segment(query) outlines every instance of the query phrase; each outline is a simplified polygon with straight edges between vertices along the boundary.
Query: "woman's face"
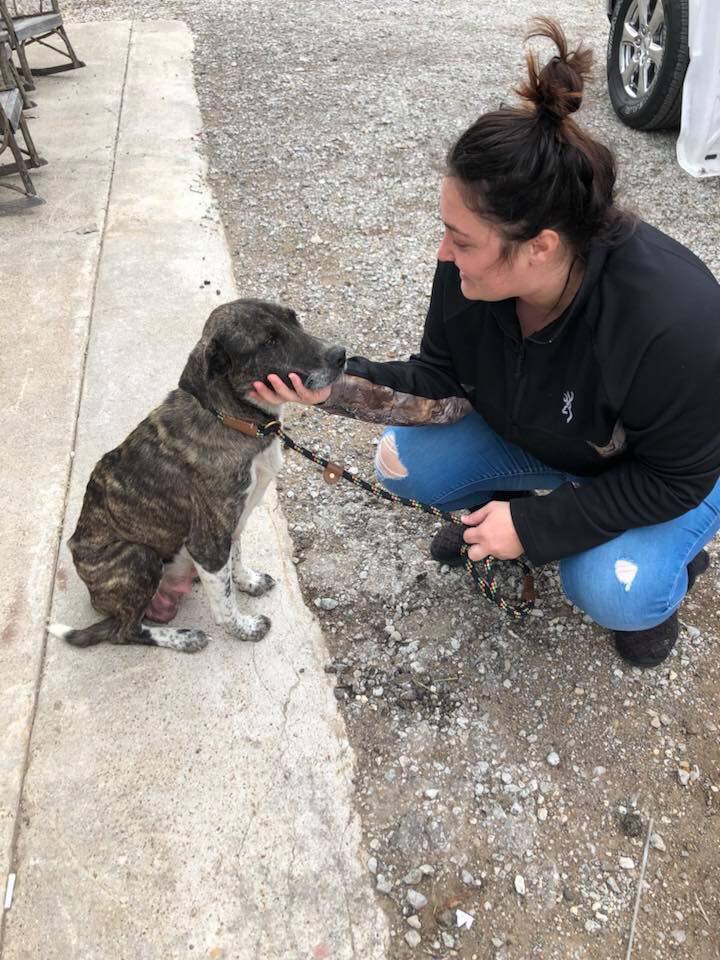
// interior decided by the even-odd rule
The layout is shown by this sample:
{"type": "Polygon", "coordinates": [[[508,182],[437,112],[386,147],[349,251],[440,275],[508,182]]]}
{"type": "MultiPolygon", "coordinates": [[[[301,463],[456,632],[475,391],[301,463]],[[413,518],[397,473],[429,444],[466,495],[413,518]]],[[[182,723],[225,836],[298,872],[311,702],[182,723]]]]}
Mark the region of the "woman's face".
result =
{"type": "Polygon", "coordinates": [[[455,178],[447,176],[443,181],[440,203],[440,211],[445,230],[437,255],[438,260],[454,262],[460,273],[461,289],[464,296],[471,300],[497,301],[522,295],[527,281],[526,253],[521,246],[515,257],[510,261],[503,259],[501,235],[496,228],[466,206],[455,178]]]}

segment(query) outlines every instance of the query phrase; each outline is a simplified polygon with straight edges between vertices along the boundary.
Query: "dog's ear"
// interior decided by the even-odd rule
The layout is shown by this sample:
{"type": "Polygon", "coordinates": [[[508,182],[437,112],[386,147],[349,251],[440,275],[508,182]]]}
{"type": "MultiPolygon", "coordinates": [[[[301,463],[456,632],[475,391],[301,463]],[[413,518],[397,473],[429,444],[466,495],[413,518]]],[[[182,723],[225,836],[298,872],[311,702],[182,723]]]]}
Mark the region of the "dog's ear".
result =
{"type": "Polygon", "coordinates": [[[187,361],[179,381],[179,387],[199,399],[201,403],[205,403],[206,387],[205,354],[203,341],[195,345],[187,361]]]}
{"type": "Polygon", "coordinates": [[[205,351],[205,357],[206,375],[208,381],[223,375],[229,371],[232,365],[230,355],[221,342],[220,338],[214,337],[208,344],[205,351]]]}

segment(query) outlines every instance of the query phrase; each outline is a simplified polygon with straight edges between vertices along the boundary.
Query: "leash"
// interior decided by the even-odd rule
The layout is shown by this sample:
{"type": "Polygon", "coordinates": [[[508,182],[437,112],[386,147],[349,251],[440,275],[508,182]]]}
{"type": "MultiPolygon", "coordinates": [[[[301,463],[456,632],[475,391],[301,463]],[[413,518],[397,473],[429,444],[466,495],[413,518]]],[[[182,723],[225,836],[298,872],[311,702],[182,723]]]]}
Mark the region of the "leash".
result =
{"type": "MultiPolygon", "coordinates": [[[[330,486],[338,483],[341,479],[361,488],[370,494],[395,504],[408,506],[456,525],[465,526],[460,518],[431,505],[393,494],[378,485],[352,475],[343,467],[298,444],[283,431],[281,421],[273,420],[261,425],[231,417],[210,406],[210,412],[224,425],[255,439],[259,439],[274,436],[278,437],[284,445],[323,468],[323,478],[330,486]]],[[[523,619],[533,607],[536,597],[533,575],[527,563],[520,559],[505,561],[519,567],[523,576],[523,582],[520,601],[510,602],[500,593],[495,574],[495,568],[498,561],[489,556],[479,562],[473,561],[468,557],[468,544],[462,544],[463,564],[484,596],[499,607],[502,611],[517,620],[523,619]]]]}

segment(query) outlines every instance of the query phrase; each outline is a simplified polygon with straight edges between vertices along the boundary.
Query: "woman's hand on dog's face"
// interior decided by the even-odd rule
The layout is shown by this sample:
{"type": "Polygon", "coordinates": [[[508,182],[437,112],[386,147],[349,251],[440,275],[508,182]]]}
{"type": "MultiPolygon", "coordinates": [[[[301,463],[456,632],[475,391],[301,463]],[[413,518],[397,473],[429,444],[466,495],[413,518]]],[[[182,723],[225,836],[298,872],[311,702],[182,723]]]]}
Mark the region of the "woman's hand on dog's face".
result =
{"type": "Polygon", "coordinates": [[[253,382],[253,390],[248,395],[249,399],[259,399],[266,403],[277,404],[292,402],[307,405],[314,405],[327,401],[331,391],[330,385],[318,390],[309,390],[302,383],[300,376],[295,373],[290,373],[289,378],[293,385],[293,389],[287,386],[280,376],[273,374],[268,375],[267,380],[271,383],[272,389],[260,381],[253,382]]]}

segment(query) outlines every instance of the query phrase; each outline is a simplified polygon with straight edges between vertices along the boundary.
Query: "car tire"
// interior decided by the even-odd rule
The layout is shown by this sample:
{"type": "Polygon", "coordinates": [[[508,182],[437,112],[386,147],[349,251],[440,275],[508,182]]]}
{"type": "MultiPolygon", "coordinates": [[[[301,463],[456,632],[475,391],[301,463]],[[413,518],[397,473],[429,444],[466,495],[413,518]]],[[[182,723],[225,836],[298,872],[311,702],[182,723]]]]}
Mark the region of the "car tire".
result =
{"type": "Polygon", "coordinates": [[[688,38],[689,0],[618,0],[612,16],[607,51],[607,74],[609,94],[615,112],[622,122],[635,129],[650,130],[677,128],[680,124],[683,84],[689,61],[688,38]]]}

